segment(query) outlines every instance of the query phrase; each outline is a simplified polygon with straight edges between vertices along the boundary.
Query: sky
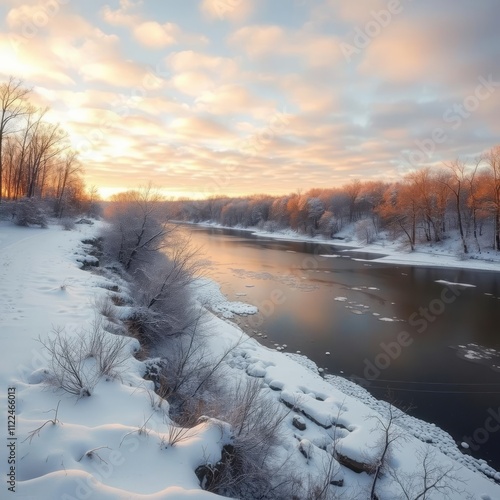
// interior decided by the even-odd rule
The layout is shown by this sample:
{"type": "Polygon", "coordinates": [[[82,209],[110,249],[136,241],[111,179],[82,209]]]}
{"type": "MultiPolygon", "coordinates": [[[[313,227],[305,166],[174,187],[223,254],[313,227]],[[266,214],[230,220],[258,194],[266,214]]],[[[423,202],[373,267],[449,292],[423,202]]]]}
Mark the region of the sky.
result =
{"type": "Polygon", "coordinates": [[[0,0],[0,82],[14,75],[34,90],[30,99],[39,107],[51,107],[47,119],[61,124],[67,130],[85,168],[87,184],[97,186],[103,196],[151,182],[170,196],[206,197],[216,195],[281,194],[318,187],[336,187],[354,180],[396,180],[412,169],[458,158],[470,159],[500,142],[500,2],[496,0],[389,0],[123,0],[0,0]]]}

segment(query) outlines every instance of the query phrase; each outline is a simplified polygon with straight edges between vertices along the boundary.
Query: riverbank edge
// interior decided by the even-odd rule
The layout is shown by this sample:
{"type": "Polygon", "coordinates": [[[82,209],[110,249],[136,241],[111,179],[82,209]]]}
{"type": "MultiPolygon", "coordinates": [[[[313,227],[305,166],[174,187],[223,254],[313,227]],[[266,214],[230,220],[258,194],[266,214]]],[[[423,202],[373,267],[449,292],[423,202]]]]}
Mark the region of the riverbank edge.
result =
{"type": "MultiPolygon", "coordinates": [[[[306,355],[284,351],[264,345],[256,335],[251,333],[244,325],[234,319],[225,318],[223,315],[208,308],[207,312],[212,316],[212,321],[216,319],[226,324],[229,328],[228,333],[236,338],[242,332],[250,340],[254,341],[257,345],[254,354],[259,359],[259,353],[269,352],[284,355],[298,365],[304,367],[333,388],[353,398],[371,410],[384,414],[384,407],[389,404],[370,393],[366,388],[347,377],[340,374],[334,374],[323,371],[315,361],[306,355]]],[[[448,431],[436,424],[414,416],[398,408],[397,410],[402,416],[402,428],[412,436],[423,443],[426,443],[427,435],[433,434],[441,436],[433,445],[442,453],[474,473],[478,473],[496,485],[500,485],[500,472],[489,464],[484,458],[480,458],[468,453],[467,449],[460,440],[455,439],[448,431]],[[489,473],[485,472],[485,466],[496,473],[489,473]],[[463,461],[466,457],[468,461],[463,461]]],[[[221,285],[216,279],[206,278],[214,283],[220,288],[221,285]]],[[[221,291],[228,301],[232,301],[221,291]]],[[[237,317],[243,317],[247,315],[237,315],[237,317]]]]}

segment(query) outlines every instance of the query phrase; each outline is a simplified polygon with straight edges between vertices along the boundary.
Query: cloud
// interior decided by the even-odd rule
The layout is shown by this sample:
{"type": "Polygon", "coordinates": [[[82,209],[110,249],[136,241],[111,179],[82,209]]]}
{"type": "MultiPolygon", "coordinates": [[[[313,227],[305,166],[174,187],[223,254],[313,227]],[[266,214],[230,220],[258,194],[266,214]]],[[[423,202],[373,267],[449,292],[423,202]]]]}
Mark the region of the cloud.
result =
{"type": "Polygon", "coordinates": [[[28,80],[54,85],[74,85],[75,81],[68,71],[66,64],[58,57],[52,53],[48,47],[38,44],[26,44],[19,42],[10,35],[0,34],[0,59],[2,62],[0,66],[0,73],[6,77],[11,75],[28,80]]]}
{"type": "Polygon", "coordinates": [[[227,20],[236,23],[242,23],[246,21],[250,18],[254,11],[258,0],[202,0],[200,4],[200,10],[205,17],[212,20],[227,20]]]}
{"type": "Polygon", "coordinates": [[[197,140],[202,142],[208,140],[223,141],[234,137],[228,128],[220,123],[210,118],[197,116],[190,116],[174,119],[169,126],[169,130],[173,131],[177,136],[190,139],[196,138],[197,140]]]}
{"type": "Polygon", "coordinates": [[[169,55],[166,59],[166,63],[173,71],[177,73],[201,70],[207,71],[221,80],[225,80],[237,77],[240,70],[239,66],[235,59],[219,56],[214,56],[191,50],[183,50],[169,55]]]}
{"type": "Polygon", "coordinates": [[[337,95],[337,89],[329,82],[316,81],[315,79],[293,74],[279,79],[280,87],[283,91],[291,100],[291,102],[303,112],[308,113],[319,113],[323,115],[339,110],[339,101],[337,95]]]}
{"type": "Polygon", "coordinates": [[[172,85],[180,92],[186,95],[195,97],[208,90],[214,87],[214,83],[212,79],[204,73],[200,71],[190,71],[186,72],[180,73],[174,76],[171,81],[172,85]]]}
{"type": "Polygon", "coordinates": [[[361,74],[375,76],[396,84],[410,84],[427,78],[430,73],[436,75],[441,72],[435,52],[441,49],[434,42],[427,32],[423,31],[410,23],[399,22],[389,28],[383,33],[371,41],[370,45],[365,49],[359,69],[361,74]]]}
{"type": "Polygon", "coordinates": [[[147,21],[141,23],[133,28],[134,37],[144,46],[150,48],[157,49],[178,43],[181,31],[179,27],[172,23],[159,24],[157,21],[147,21]]]}
{"type": "Polygon", "coordinates": [[[109,5],[106,5],[100,10],[101,16],[108,24],[115,26],[121,26],[132,27],[140,22],[140,15],[136,12],[138,8],[143,2],[139,2],[135,3],[129,0],[120,0],[120,7],[114,11],[109,5]]]}
{"type": "Polygon", "coordinates": [[[116,59],[108,58],[98,61],[93,61],[83,64],[80,68],[80,73],[86,82],[102,82],[117,87],[121,87],[129,89],[132,87],[140,87],[145,73],[144,68],[132,62],[116,59]]]}
{"type": "Polygon", "coordinates": [[[177,24],[170,22],[161,23],[156,20],[151,20],[145,19],[143,14],[138,11],[138,7],[143,3],[134,3],[127,0],[121,0],[119,9],[114,10],[108,5],[104,6],[100,12],[103,19],[109,24],[113,26],[123,26],[129,28],[134,38],[144,47],[151,49],[159,49],[180,43],[206,44],[209,40],[203,35],[194,35],[183,32],[177,24]]]}
{"type": "MultiPolygon", "coordinates": [[[[369,6],[361,2],[340,2],[337,0],[329,0],[326,2],[326,6],[330,11],[330,15],[334,13],[339,18],[354,25],[361,25],[372,19],[374,13],[388,10],[388,4],[387,0],[370,0],[369,6]]],[[[397,2],[393,2],[397,10],[404,10],[406,6],[410,4],[412,0],[398,0],[397,2]]]]}
{"type": "Polygon", "coordinates": [[[208,112],[212,114],[221,115],[246,114],[252,116],[257,116],[262,115],[266,111],[269,115],[273,110],[273,106],[271,102],[260,99],[255,96],[246,88],[240,85],[232,84],[226,84],[218,87],[213,90],[203,92],[195,101],[196,107],[201,110],[208,112]]]}
{"type": "Polygon", "coordinates": [[[87,82],[101,82],[118,87],[132,87],[141,85],[146,71],[145,66],[125,59],[121,51],[121,41],[118,36],[105,34],[82,17],[62,8],[56,11],[28,37],[24,32],[27,20],[36,18],[42,4],[24,5],[10,9],[7,15],[7,23],[11,31],[2,44],[2,71],[32,80],[41,85],[50,81],[63,85],[75,85],[79,76],[87,82]],[[10,50],[7,41],[11,42],[10,50]]]}
{"type": "Polygon", "coordinates": [[[332,66],[343,60],[339,40],[334,36],[318,34],[307,29],[295,31],[288,30],[276,25],[253,25],[244,27],[231,34],[228,41],[230,46],[235,46],[242,49],[252,59],[267,59],[287,57],[295,59],[300,56],[304,65],[311,67],[332,66]]]}

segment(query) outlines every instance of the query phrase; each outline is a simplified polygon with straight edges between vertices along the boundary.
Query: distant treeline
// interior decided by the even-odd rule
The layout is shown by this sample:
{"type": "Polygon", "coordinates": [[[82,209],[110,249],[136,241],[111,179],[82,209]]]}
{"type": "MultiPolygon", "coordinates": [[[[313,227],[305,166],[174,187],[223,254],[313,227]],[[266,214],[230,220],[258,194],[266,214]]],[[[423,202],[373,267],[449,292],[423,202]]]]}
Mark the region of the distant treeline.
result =
{"type": "Polygon", "coordinates": [[[486,241],[486,245],[500,251],[500,146],[496,146],[472,163],[466,163],[458,159],[446,164],[441,168],[425,168],[406,174],[400,182],[364,181],[355,180],[339,188],[312,189],[303,193],[298,192],[283,196],[258,195],[235,198],[220,196],[204,200],[183,200],[170,202],[172,216],[180,220],[196,222],[209,221],[232,227],[256,227],[272,232],[284,229],[291,229],[305,235],[322,235],[330,239],[351,224],[359,237],[369,243],[375,240],[381,229],[387,230],[390,237],[394,239],[402,238],[413,250],[418,242],[438,242],[448,237],[449,233],[459,234],[464,252],[481,251],[481,242],[486,241]]]}

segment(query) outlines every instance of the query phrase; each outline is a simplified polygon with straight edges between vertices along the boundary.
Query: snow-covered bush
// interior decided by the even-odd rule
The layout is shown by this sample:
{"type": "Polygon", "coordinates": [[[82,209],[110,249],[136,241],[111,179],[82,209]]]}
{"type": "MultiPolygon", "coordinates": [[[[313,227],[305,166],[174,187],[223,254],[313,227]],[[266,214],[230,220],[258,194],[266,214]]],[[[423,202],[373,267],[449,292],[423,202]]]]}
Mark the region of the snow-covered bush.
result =
{"type": "Polygon", "coordinates": [[[355,228],[356,236],[358,240],[362,241],[366,244],[370,244],[373,243],[376,237],[376,229],[372,220],[370,219],[363,219],[355,222],[355,228]]]}
{"type": "Polygon", "coordinates": [[[0,204],[0,220],[2,220],[13,219],[15,211],[15,202],[11,201],[2,200],[0,204]]]}
{"type": "Polygon", "coordinates": [[[35,200],[30,198],[24,198],[17,201],[14,206],[14,221],[16,225],[26,227],[32,225],[38,225],[43,228],[46,228],[48,223],[47,218],[43,210],[35,200]]]}
{"type": "Polygon", "coordinates": [[[190,296],[189,285],[200,273],[201,265],[197,258],[197,250],[192,248],[188,240],[182,237],[176,227],[168,223],[161,198],[150,187],[128,193],[110,206],[108,217],[109,224],[103,234],[103,245],[105,257],[110,265],[121,264],[122,270],[131,284],[131,293],[135,306],[134,312],[128,319],[129,326],[137,335],[140,342],[148,349],[157,345],[164,337],[182,334],[197,319],[192,313],[192,302],[190,296]]]}
{"type": "Polygon", "coordinates": [[[137,265],[143,262],[147,255],[162,250],[168,246],[169,237],[176,228],[167,222],[167,216],[160,195],[149,187],[140,190],[123,193],[120,199],[116,200],[108,207],[107,218],[111,225],[106,228],[104,243],[105,250],[110,257],[122,264],[125,270],[132,272],[137,265]]]}
{"type": "Polygon", "coordinates": [[[119,369],[123,364],[125,357],[124,347],[126,342],[126,338],[110,334],[103,329],[100,320],[95,320],[90,331],[82,331],[73,336],[68,334],[62,329],[54,329],[52,337],[39,340],[49,355],[51,376],[47,379],[49,383],[71,394],[81,397],[90,396],[99,380],[103,376],[110,376],[114,377],[119,375],[119,369]]]}
{"type": "Polygon", "coordinates": [[[74,218],[70,217],[65,217],[60,220],[60,224],[64,230],[69,231],[74,230],[75,228],[75,222],[74,218]]]}
{"type": "Polygon", "coordinates": [[[227,392],[217,407],[220,417],[231,425],[234,437],[232,445],[225,450],[226,455],[224,463],[219,465],[217,474],[210,485],[210,491],[226,496],[238,498],[292,498],[290,488],[294,483],[292,473],[273,465],[278,452],[277,448],[283,438],[282,431],[282,424],[288,413],[271,397],[267,396],[261,380],[250,378],[239,382],[232,392],[227,392]]]}

